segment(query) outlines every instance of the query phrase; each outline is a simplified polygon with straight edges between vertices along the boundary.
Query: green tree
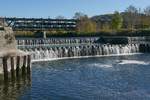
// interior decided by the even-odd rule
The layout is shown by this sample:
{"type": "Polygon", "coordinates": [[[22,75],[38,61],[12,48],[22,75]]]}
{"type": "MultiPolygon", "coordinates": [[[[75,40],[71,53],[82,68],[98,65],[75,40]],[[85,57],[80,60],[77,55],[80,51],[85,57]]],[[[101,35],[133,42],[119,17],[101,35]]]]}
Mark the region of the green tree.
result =
{"type": "Polygon", "coordinates": [[[112,19],[112,23],[111,21],[112,26],[112,30],[113,29],[117,30],[121,28],[123,23],[123,19],[119,12],[116,11],[113,16],[112,19]]]}

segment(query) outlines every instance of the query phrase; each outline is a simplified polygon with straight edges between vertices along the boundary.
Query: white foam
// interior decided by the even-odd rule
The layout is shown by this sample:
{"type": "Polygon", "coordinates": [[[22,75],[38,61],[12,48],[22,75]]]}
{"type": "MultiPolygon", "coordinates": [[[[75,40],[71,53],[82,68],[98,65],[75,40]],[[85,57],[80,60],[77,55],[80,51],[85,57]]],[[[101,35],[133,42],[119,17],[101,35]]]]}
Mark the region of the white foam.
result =
{"type": "Polygon", "coordinates": [[[150,63],[147,62],[135,60],[122,60],[119,64],[123,65],[126,64],[135,64],[144,65],[148,65],[150,63]]]}
{"type": "Polygon", "coordinates": [[[112,65],[99,63],[94,63],[96,64],[89,64],[89,66],[92,66],[104,68],[109,68],[114,67],[112,65]]]}
{"type": "Polygon", "coordinates": [[[142,54],[140,53],[129,53],[125,54],[117,54],[103,55],[89,56],[81,56],[69,57],[55,58],[39,59],[32,59],[33,64],[34,62],[47,61],[60,60],[65,59],[69,59],[82,58],[86,58],[99,57],[105,57],[109,56],[107,57],[112,56],[120,56],[131,55],[142,54]]]}

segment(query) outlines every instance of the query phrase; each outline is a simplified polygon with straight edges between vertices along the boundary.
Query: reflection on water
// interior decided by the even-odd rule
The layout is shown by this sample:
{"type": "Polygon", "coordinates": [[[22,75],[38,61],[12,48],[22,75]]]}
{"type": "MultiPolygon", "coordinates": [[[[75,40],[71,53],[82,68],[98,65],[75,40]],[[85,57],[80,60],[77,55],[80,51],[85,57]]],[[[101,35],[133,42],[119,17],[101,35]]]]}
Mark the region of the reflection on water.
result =
{"type": "Polygon", "coordinates": [[[149,58],[150,60],[150,54],[142,54],[140,55],[125,56],[111,57],[90,58],[82,59],[74,59],[62,60],[47,62],[43,62],[33,63],[32,68],[32,83],[28,80],[21,80],[12,84],[11,81],[9,84],[1,85],[0,96],[0,100],[11,100],[15,99],[22,100],[150,100],[150,63],[149,58]]]}
{"type": "Polygon", "coordinates": [[[9,81],[5,82],[1,82],[0,85],[0,100],[18,100],[22,95],[20,94],[24,94],[25,91],[30,89],[31,85],[31,81],[29,75],[28,77],[24,77],[20,79],[16,80],[12,80],[8,82],[9,81]]]}

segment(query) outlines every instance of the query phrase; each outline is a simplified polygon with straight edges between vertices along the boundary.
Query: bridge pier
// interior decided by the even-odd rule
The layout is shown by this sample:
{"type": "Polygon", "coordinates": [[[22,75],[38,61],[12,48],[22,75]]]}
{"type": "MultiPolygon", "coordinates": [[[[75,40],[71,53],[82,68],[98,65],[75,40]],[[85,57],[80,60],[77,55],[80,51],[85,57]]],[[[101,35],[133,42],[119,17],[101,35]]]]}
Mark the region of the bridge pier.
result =
{"type": "Polygon", "coordinates": [[[4,81],[8,81],[9,79],[13,80],[18,79],[16,80],[20,80],[21,76],[24,77],[29,77],[31,72],[31,56],[29,55],[20,55],[18,56],[7,57],[7,56],[2,57],[2,63],[3,69],[3,73],[2,73],[4,81]],[[15,62],[16,60],[16,64],[15,62]]]}

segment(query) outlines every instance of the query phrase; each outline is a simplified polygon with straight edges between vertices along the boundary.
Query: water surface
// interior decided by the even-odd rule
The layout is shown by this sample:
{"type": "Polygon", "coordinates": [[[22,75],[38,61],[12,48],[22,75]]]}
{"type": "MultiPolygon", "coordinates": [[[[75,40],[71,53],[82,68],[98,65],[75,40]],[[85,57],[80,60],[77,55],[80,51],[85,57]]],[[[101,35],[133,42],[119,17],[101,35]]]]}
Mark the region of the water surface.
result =
{"type": "Polygon", "coordinates": [[[32,81],[30,85],[27,85],[23,82],[17,83],[26,85],[19,85],[22,87],[17,89],[17,85],[13,86],[9,85],[7,90],[13,91],[11,93],[7,93],[7,91],[4,94],[4,89],[0,89],[0,97],[10,100],[7,98],[12,98],[20,100],[150,100],[150,63],[149,58],[150,60],[150,54],[141,54],[139,55],[126,56],[110,57],[89,58],[79,59],[74,59],[60,60],[54,61],[33,63],[32,68],[32,81]]]}

